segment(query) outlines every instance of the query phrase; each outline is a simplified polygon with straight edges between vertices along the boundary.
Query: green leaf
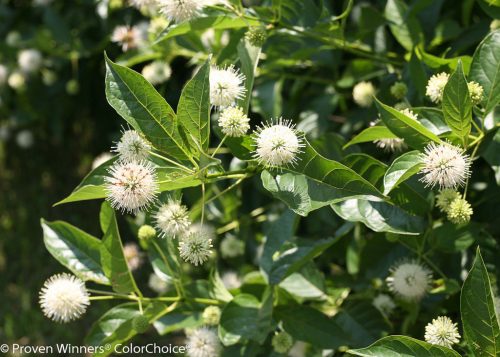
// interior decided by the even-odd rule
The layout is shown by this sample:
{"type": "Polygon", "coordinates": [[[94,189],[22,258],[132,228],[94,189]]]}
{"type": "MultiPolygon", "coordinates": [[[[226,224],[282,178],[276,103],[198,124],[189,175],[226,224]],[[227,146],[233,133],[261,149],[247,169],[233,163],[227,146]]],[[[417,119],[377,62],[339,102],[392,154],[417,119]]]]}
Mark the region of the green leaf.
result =
{"type": "Polygon", "coordinates": [[[303,299],[322,300],[326,300],[327,298],[324,275],[318,269],[312,261],[304,265],[299,271],[292,274],[283,280],[278,286],[296,297],[303,299]]]}
{"type": "Polygon", "coordinates": [[[443,113],[441,109],[429,107],[413,107],[412,110],[418,116],[419,122],[429,130],[435,134],[440,135],[451,131],[444,119],[443,113]]]}
{"type": "Polygon", "coordinates": [[[385,126],[379,125],[375,125],[377,126],[372,126],[365,129],[344,145],[344,149],[355,144],[367,142],[373,142],[380,139],[392,139],[398,137],[393,133],[385,126]]]}
{"type": "Polygon", "coordinates": [[[178,253],[174,249],[172,237],[166,237],[166,239],[155,239],[148,244],[148,257],[155,273],[162,279],[166,281],[171,281],[178,278],[179,264],[176,258],[178,253]]]}
{"type": "Polygon", "coordinates": [[[245,113],[247,113],[249,109],[250,101],[252,97],[253,88],[255,76],[255,72],[258,64],[259,58],[261,52],[261,48],[250,45],[244,36],[237,48],[238,55],[240,60],[242,74],[244,74],[246,79],[245,84],[246,92],[244,98],[238,101],[238,106],[242,107],[245,113]]]}
{"type": "Polygon", "coordinates": [[[337,322],[317,310],[307,306],[290,306],[280,306],[275,309],[275,317],[283,322],[283,328],[288,333],[296,340],[307,342],[320,349],[336,349],[341,346],[345,345],[349,342],[350,338],[337,322]]]}
{"type": "Polygon", "coordinates": [[[374,343],[370,346],[365,348],[354,350],[349,350],[348,354],[357,356],[370,357],[416,357],[460,357],[460,354],[451,349],[442,346],[434,345],[406,336],[389,336],[381,339],[374,343]]]}
{"type": "Polygon", "coordinates": [[[396,187],[401,183],[405,181],[415,174],[420,170],[421,166],[421,153],[418,151],[412,151],[404,154],[395,159],[391,165],[387,170],[384,176],[384,194],[388,194],[396,187]]]}
{"type": "Polygon", "coordinates": [[[354,222],[361,222],[371,229],[377,232],[387,232],[411,235],[417,235],[423,233],[426,227],[426,221],[421,217],[413,215],[398,207],[385,202],[375,202],[355,199],[351,199],[340,203],[331,205],[336,214],[347,221],[354,222]]]}
{"type": "Polygon", "coordinates": [[[272,294],[265,294],[264,300],[261,304],[257,298],[252,295],[246,294],[241,294],[234,297],[234,299],[225,306],[222,312],[219,327],[219,336],[223,344],[227,346],[246,341],[252,340],[262,344],[265,340],[271,328],[272,312],[272,294]]]}
{"type": "Polygon", "coordinates": [[[258,20],[247,19],[240,17],[232,17],[228,15],[220,15],[216,16],[199,17],[190,21],[170,26],[160,35],[156,41],[157,44],[171,38],[190,33],[193,31],[202,31],[210,28],[215,30],[220,29],[232,29],[243,28],[251,26],[256,26],[260,24],[258,20]]]}
{"type": "Polygon", "coordinates": [[[426,79],[427,75],[425,71],[424,65],[420,61],[415,51],[413,51],[411,55],[410,60],[408,64],[409,74],[411,81],[419,97],[420,98],[424,97],[426,89],[426,83],[427,83],[426,79]]]}
{"type": "Polygon", "coordinates": [[[433,228],[431,238],[433,243],[432,244],[433,248],[448,253],[455,253],[464,251],[470,247],[483,233],[480,224],[472,222],[466,225],[456,225],[450,222],[445,222],[440,226],[433,228]]]}
{"type": "Polygon", "coordinates": [[[47,249],[54,258],[78,277],[84,281],[93,281],[100,284],[110,285],[110,283],[103,271],[101,264],[100,250],[101,244],[100,240],[69,224],[61,221],[49,222],[42,219],[41,224],[44,236],[44,243],[47,249]]]}
{"type": "Polygon", "coordinates": [[[182,91],[177,110],[177,116],[180,124],[185,130],[189,141],[195,141],[195,144],[191,146],[193,150],[201,149],[204,153],[208,150],[210,133],[210,86],[209,82],[210,64],[210,59],[208,59],[191,80],[186,85],[182,91]]]}
{"type": "Polygon", "coordinates": [[[459,62],[456,70],[450,77],[444,89],[443,95],[442,106],[445,121],[455,134],[464,140],[469,134],[471,130],[472,112],[472,103],[468,89],[467,81],[463,72],[461,62],[459,62]]]}
{"type": "Polygon", "coordinates": [[[497,130],[489,142],[487,142],[485,149],[481,155],[487,162],[490,166],[494,172],[497,185],[500,185],[500,131],[497,130]]]}
{"type": "Polygon", "coordinates": [[[408,117],[399,111],[382,103],[376,99],[376,104],[381,115],[382,120],[389,129],[397,136],[404,139],[406,144],[413,148],[420,149],[426,146],[429,141],[440,142],[439,137],[426,128],[419,122],[408,117]]]}
{"type": "Polygon", "coordinates": [[[165,100],[147,80],[138,73],[128,68],[114,63],[106,56],[106,96],[109,103],[134,129],[142,133],[153,145],[156,149],[170,156],[182,161],[188,160],[193,157],[186,147],[178,127],[178,120],[173,110],[165,100]]]}
{"type": "Polygon", "coordinates": [[[485,37],[474,53],[469,79],[477,82],[484,88],[484,95],[482,103],[486,113],[491,112],[500,102],[500,30],[496,30],[485,37]]]}
{"type": "Polygon", "coordinates": [[[187,328],[194,328],[202,326],[204,323],[200,312],[193,312],[191,308],[179,308],[163,316],[154,322],[153,324],[159,335],[164,335],[169,333],[187,328]]]}
{"type": "MultiPolygon", "coordinates": [[[[108,311],[98,320],[94,324],[85,339],[86,344],[97,348],[96,352],[92,355],[95,357],[105,357],[114,354],[114,348],[119,348],[118,344],[123,344],[139,333],[133,327],[132,320],[141,314],[136,303],[126,303],[117,306],[108,311]]],[[[169,311],[169,307],[162,303],[158,302],[154,302],[144,307],[144,316],[152,323],[169,311]]]]}
{"type": "Polygon", "coordinates": [[[420,43],[423,39],[422,30],[418,21],[411,13],[404,1],[400,0],[388,0],[385,9],[385,16],[389,23],[390,30],[399,43],[408,51],[410,51],[420,43]]]}
{"type": "Polygon", "coordinates": [[[500,331],[499,322],[496,313],[492,289],[488,273],[480,252],[478,248],[472,268],[464,282],[462,289],[460,303],[462,320],[464,332],[464,336],[475,356],[482,357],[494,357],[498,356],[500,349],[500,331]]]}
{"type": "MultiPolygon", "coordinates": [[[[113,213],[109,218],[109,221],[102,241],[101,250],[101,264],[106,275],[111,282],[114,291],[125,294],[138,291],[138,289],[134,279],[129,269],[123,252],[123,248],[116,221],[116,217],[113,213]]],[[[109,209],[109,202],[103,202],[102,209],[109,209]]]]}
{"type": "Polygon", "coordinates": [[[281,254],[272,264],[269,276],[269,283],[273,285],[279,284],[284,279],[297,271],[310,261],[319,255],[335,243],[339,239],[333,238],[328,238],[315,241],[304,241],[296,247],[291,248],[281,253],[281,254]]]}
{"type": "Polygon", "coordinates": [[[210,285],[210,296],[215,299],[220,301],[227,302],[231,301],[233,299],[233,295],[228,291],[220,277],[218,271],[214,269],[211,273],[209,281],[210,285]]]}

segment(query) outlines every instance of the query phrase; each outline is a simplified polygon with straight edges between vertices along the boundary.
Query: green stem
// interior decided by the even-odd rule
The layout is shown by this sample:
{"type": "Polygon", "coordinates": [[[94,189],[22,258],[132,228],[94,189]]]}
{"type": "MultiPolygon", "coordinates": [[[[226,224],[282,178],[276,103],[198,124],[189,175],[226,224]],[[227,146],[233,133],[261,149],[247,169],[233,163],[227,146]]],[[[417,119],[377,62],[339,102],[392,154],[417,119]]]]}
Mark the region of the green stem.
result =
{"type": "Polygon", "coordinates": [[[150,155],[157,157],[170,163],[184,170],[189,173],[194,173],[194,171],[188,168],[183,165],[176,162],[161,155],[154,152],[150,151],[150,155]]]}
{"type": "Polygon", "coordinates": [[[227,137],[227,135],[225,135],[222,140],[221,140],[219,144],[213,152],[211,156],[213,159],[214,157],[223,144],[227,137]]]}
{"type": "Polygon", "coordinates": [[[224,194],[228,192],[238,186],[246,177],[246,176],[237,180],[236,182],[229,186],[225,189],[220,192],[206,201],[205,204],[207,204],[215,200],[224,194]]]}

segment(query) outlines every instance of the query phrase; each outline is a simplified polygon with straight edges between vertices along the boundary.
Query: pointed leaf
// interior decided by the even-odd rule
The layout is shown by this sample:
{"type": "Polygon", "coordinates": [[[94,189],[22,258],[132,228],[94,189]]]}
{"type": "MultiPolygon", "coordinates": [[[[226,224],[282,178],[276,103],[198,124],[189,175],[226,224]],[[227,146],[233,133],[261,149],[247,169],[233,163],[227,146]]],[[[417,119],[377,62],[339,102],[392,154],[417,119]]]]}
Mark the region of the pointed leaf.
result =
{"type": "Polygon", "coordinates": [[[384,194],[388,194],[396,187],[401,183],[405,181],[415,174],[420,170],[421,164],[421,153],[418,151],[412,151],[404,154],[395,159],[391,165],[387,170],[384,176],[384,194]]]}
{"type": "Polygon", "coordinates": [[[342,147],[345,149],[350,146],[355,144],[367,142],[372,142],[381,139],[392,139],[398,137],[393,133],[385,126],[379,125],[375,125],[377,126],[368,127],[358,134],[352,139],[342,147]]]}
{"type": "Polygon", "coordinates": [[[255,72],[258,64],[259,58],[261,52],[261,48],[253,46],[243,37],[237,48],[238,55],[240,60],[241,67],[241,71],[245,76],[245,86],[246,90],[245,97],[238,101],[238,106],[242,107],[245,113],[247,113],[249,108],[250,102],[252,95],[255,76],[255,72]]]}

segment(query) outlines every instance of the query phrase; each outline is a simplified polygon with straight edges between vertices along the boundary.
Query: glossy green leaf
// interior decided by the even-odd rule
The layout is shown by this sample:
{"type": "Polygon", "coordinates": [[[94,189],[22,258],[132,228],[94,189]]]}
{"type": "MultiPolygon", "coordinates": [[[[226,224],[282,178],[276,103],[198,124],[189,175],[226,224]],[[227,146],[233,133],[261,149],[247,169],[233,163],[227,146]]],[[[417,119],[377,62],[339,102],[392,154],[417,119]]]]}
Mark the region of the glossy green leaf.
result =
{"type": "Polygon", "coordinates": [[[441,109],[430,107],[413,107],[411,110],[417,115],[420,123],[433,133],[439,135],[452,131],[445,122],[443,113],[441,109]]]}
{"type": "Polygon", "coordinates": [[[383,122],[397,136],[404,139],[406,144],[413,148],[420,149],[426,146],[431,141],[440,142],[439,137],[426,128],[419,122],[408,117],[399,111],[384,104],[377,100],[376,103],[383,122]]]}
{"type": "Polygon", "coordinates": [[[187,149],[178,127],[178,120],[173,110],[165,100],[147,80],[138,73],[128,68],[114,63],[106,56],[106,96],[109,103],[134,129],[142,133],[153,145],[157,149],[170,156],[183,161],[189,160],[192,155],[187,149]]]}
{"type": "Polygon", "coordinates": [[[423,40],[422,30],[418,21],[414,15],[410,13],[410,10],[404,1],[400,0],[388,0],[385,9],[385,16],[388,21],[391,32],[398,41],[407,51],[411,51],[415,47],[423,40]]]}
{"type": "MultiPolygon", "coordinates": [[[[102,244],[100,248],[101,256],[101,264],[104,272],[110,281],[114,291],[125,294],[138,291],[138,289],[134,279],[128,267],[126,259],[123,252],[123,247],[119,233],[115,215],[113,214],[108,216],[109,220],[105,233],[102,240],[102,244]]],[[[108,202],[104,202],[102,206],[102,210],[109,210],[111,209],[108,202]]]]}
{"type": "Polygon", "coordinates": [[[279,287],[287,291],[287,292],[300,299],[315,300],[326,300],[327,298],[324,275],[318,269],[312,261],[303,266],[300,270],[290,275],[281,282],[279,283],[279,287]]]}
{"type": "Polygon", "coordinates": [[[209,147],[210,127],[210,86],[209,82],[210,64],[209,58],[190,81],[185,86],[181,94],[177,110],[177,115],[179,123],[185,130],[189,142],[191,142],[191,149],[195,151],[200,148],[205,153],[209,147]]]}
{"type": "Polygon", "coordinates": [[[255,71],[256,71],[261,51],[261,48],[253,46],[243,37],[237,48],[238,55],[240,60],[241,73],[245,75],[245,86],[246,92],[244,98],[238,101],[238,106],[242,107],[246,114],[249,108],[250,102],[252,95],[255,76],[255,71]]]}
{"type": "Polygon", "coordinates": [[[153,323],[153,325],[158,333],[158,334],[163,335],[176,331],[185,329],[186,328],[195,328],[204,325],[202,317],[200,312],[196,311],[193,312],[191,308],[179,308],[161,317],[153,323]]]}
{"type": "Polygon", "coordinates": [[[395,159],[387,170],[384,176],[384,194],[389,194],[392,190],[394,188],[411,177],[419,171],[421,167],[421,153],[418,151],[412,151],[404,154],[395,159]]]}
{"type": "Polygon", "coordinates": [[[486,142],[485,148],[482,154],[482,156],[487,162],[490,166],[494,172],[496,181],[499,186],[500,184],[500,131],[497,130],[488,142],[486,142]]]}
{"type": "Polygon", "coordinates": [[[380,139],[392,139],[398,137],[387,128],[387,127],[379,125],[375,125],[377,126],[372,126],[365,129],[354,137],[349,142],[344,145],[344,149],[352,145],[367,142],[373,142],[380,139]]]}
{"type": "Polygon", "coordinates": [[[480,252],[478,247],[472,268],[464,282],[461,293],[460,306],[461,313],[464,332],[464,336],[475,356],[482,357],[493,357],[498,356],[500,349],[500,331],[499,322],[496,314],[494,298],[488,273],[480,252]]]}
{"type": "Polygon", "coordinates": [[[42,219],[41,224],[44,236],[44,243],[47,249],[56,260],[71,271],[71,272],[84,281],[93,281],[100,284],[110,285],[110,283],[101,266],[101,259],[100,255],[101,241],[79,229],[65,222],[59,221],[53,222],[49,222],[42,219]]]}
{"type": "Polygon", "coordinates": [[[500,103],[500,30],[496,30],[485,37],[476,50],[473,59],[469,79],[477,82],[484,88],[484,95],[482,103],[487,113],[491,112],[495,106],[500,103]]]}
{"type": "Polygon", "coordinates": [[[357,356],[370,357],[422,357],[460,357],[460,354],[451,349],[442,346],[434,345],[406,336],[389,336],[381,339],[374,343],[370,346],[365,348],[354,350],[349,350],[348,354],[357,356]]]}
{"type": "Polygon", "coordinates": [[[459,62],[456,70],[450,77],[443,91],[442,108],[445,121],[454,133],[458,136],[463,139],[467,137],[471,131],[472,111],[472,103],[468,89],[467,81],[463,72],[461,62],[459,62]]]}

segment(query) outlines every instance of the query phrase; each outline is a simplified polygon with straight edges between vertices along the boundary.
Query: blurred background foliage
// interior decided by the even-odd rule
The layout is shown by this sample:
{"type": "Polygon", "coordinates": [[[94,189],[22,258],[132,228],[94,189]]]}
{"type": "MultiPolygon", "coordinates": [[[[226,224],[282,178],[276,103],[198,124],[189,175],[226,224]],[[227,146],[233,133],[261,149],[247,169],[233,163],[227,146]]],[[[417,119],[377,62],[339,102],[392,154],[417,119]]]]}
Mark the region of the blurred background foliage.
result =
{"type": "MultiPolygon", "coordinates": [[[[99,201],[51,207],[72,190],[91,168],[94,160],[109,149],[111,143],[119,138],[121,121],[105,100],[103,50],[112,58],[139,71],[152,61],[162,61],[171,70],[156,87],[172,106],[176,105],[182,86],[196,68],[212,53],[219,64],[231,64],[237,57],[237,44],[248,30],[249,22],[233,23],[230,29],[212,29],[206,25],[177,36],[165,36],[166,19],[149,7],[137,8],[123,0],[33,0],[0,0],[0,64],[6,68],[5,78],[0,74],[0,310],[0,341],[29,343],[82,342],[82,333],[110,306],[105,303],[95,305],[84,318],[69,328],[46,321],[39,309],[37,294],[44,280],[62,269],[43,247],[39,218],[65,220],[99,237],[98,216],[99,201]],[[27,49],[36,49],[41,54],[41,63],[32,72],[20,68],[20,52],[27,49]],[[126,25],[131,39],[119,41],[115,29],[126,25]]],[[[353,103],[352,86],[361,81],[372,81],[377,89],[377,97],[391,106],[399,101],[390,94],[390,86],[402,79],[409,87],[408,100],[414,106],[428,104],[423,94],[428,77],[439,70],[451,71],[461,56],[466,69],[476,46],[498,23],[500,8],[489,4],[487,0],[407,0],[403,18],[385,11],[388,1],[324,1],[325,11],[316,0],[284,0],[280,18],[276,19],[272,0],[251,0],[242,3],[261,17],[269,19],[251,105],[252,125],[273,117],[292,118],[324,156],[339,160],[349,152],[360,152],[360,147],[354,146],[345,152],[340,149],[354,135],[378,116],[374,107],[362,108],[353,103]],[[323,35],[316,39],[311,33],[323,35]]],[[[353,235],[342,238],[317,261],[322,273],[312,266],[311,275],[336,274],[335,283],[328,282],[328,293],[337,305],[351,289],[360,291],[377,284],[397,258],[408,254],[401,245],[392,244],[390,235],[375,233],[358,226],[353,235]],[[363,235],[380,240],[357,239],[363,235]]],[[[238,270],[240,276],[251,270],[262,236],[259,224],[254,217],[270,221],[283,211],[283,203],[272,202],[257,178],[249,181],[238,191],[209,206],[209,217],[221,235],[242,211],[248,219],[239,223],[238,238],[246,242],[244,257],[224,259],[224,270],[238,270]]],[[[475,214],[478,234],[473,237],[465,233],[460,241],[466,247],[480,240],[487,247],[486,258],[490,263],[498,257],[497,242],[491,237],[500,233],[496,223],[500,198],[493,171],[479,162],[474,184],[477,191],[471,200],[481,203],[475,214]]],[[[344,223],[328,208],[322,208],[301,221],[296,234],[305,237],[329,237],[344,223]]],[[[455,276],[460,275],[460,248],[451,243],[443,245],[441,260],[453,262],[445,270],[455,276]]],[[[363,144],[363,151],[387,162],[392,156],[370,144],[363,144]]],[[[137,225],[130,220],[130,229],[123,231],[124,240],[134,241],[137,225]]],[[[197,199],[197,193],[187,191],[185,200],[193,205],[197,199]]],[[[432,297],[427,303],[438,306],[442,297],[432,297]]],[[[148,271],[137,272],[147,283],[148,271]]],[[[418,325],[413,328],[419,335],[423,327],[418,325]]]]}

